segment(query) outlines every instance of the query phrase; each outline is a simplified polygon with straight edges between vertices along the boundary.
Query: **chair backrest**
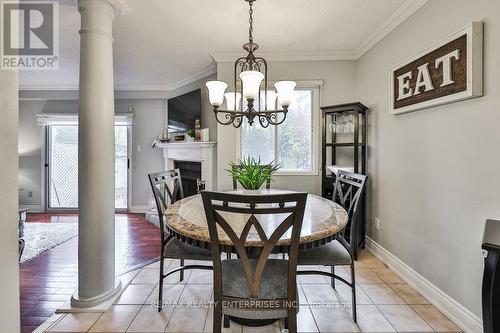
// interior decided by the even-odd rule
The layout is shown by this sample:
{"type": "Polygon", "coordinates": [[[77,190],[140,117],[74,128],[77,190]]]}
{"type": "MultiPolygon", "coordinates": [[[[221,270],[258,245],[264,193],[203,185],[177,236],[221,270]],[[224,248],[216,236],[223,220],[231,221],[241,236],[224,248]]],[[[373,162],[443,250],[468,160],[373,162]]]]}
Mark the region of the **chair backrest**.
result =
{"type": "MultiPolygon", "coordinates": [[[[233,185],[233,190],[237,190],[238,184],[238,183],[235,177],[232,177],[233,185]]],[[[271,187],[271,179],[268,179],[266,182],[266,189],[270,189],[271,187]]]]}
{"type": "Polygon", "coordinates": [[[353,241],[356,239],[357,231],[357,219],[360,205],[360,201],[364,192],[366,183],[367,176],[350,172],[339,170],[336,177],[332,200],[342,206],[348,213],[350,229],[350,243],[354,245],[353,241]]]}
{"type": "Polygon", "coordinates": [[[201,191],[210,237],[213,260],[214,278],[214,298],[216,302],[221,301],[222,295],[221,283],[222,273],[218,229],[222,229],[230,239],[240,259],[247,282],[249,293],[252,298],[258,298],[262,274],[269,257],[280,238],[291,228],[290,246],[288,252],[289,257],[288,268],[288,301],[296,301],[296,275],[298,251],[301,229],[307,197],[307,193],[299,193],[268,195],[242,195],[226,193],[201,191]],[[245,248],[245,242],[252,226],[254,227],[263,244],[263,248],[258,257],[254,272],[245,248]],[[246,214],[242,216],[249,216],[242,230],[240,236],[223,216],[228,216],[232,213],[246,214]],[[278,221],[274,230],[268,226],[263,226],[256,216],[261,214],[268,215],[272,214],[273,221],[278,221]],[[272,234],[267,236],[265,230],[272,234]]]}
{"type": "Polygon", "coordinates": [[[181,175],[179,169],[176,169],[149,174],[148,176],[154,196],[157,209],[162,239],[163,242],[165,234],[164,225],[164,218],[165,212],[169,204],[174,203],[178,200],[183,199],[184,196],[183,191],[181,175]]]}

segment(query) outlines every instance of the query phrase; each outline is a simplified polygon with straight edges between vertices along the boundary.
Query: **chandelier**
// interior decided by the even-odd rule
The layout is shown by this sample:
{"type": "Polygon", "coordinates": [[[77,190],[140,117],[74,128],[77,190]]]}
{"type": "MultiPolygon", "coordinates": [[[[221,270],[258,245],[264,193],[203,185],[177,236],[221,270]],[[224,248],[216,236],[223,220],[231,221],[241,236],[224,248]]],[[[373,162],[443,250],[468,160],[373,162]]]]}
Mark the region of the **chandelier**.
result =
{"type": "Polygon", "coordinates": [[[288,108],[291,103],[296,82],[292,81],[279,81],[274,84],[275,90],[268,90],[267,69],[267,63],[265,59],[254,55],[259,46],[253,42],[253,2],[256,0],[246,0],[249,4],[249,42],[243,45],[243,49],[248,52],[248,56],[239,58],[235,61],[234,68],[234,91],[230,92],[224,92],[228,86],[224,81],[210,81],[206,83],[209,93],[209,100],[214,109],[215,117],[218,123],[225,125],[231,124],[237,128],[242,125],[243,117],[248,118],[248,123],[251,127],[257,117],[261,126],[265,128],[270,124],[275,125],[279,125],[285,120],[288,108]],[[237,90],[238,76],[241,82],[239,92],[237,90]],[[225,98],[226,104],[226,109],[221,108],[225,98]],[[246,100],[246,110],[244,110],[243,99],[246,100]],[[276,109],[276,99],[278,104],[281,109],[276,109]],[[261,91],[262,81],[264,81],[263,85],[265,90],[261,91]],[[255,104],[257,97],[259,102],[257,106],[255,104]]]}

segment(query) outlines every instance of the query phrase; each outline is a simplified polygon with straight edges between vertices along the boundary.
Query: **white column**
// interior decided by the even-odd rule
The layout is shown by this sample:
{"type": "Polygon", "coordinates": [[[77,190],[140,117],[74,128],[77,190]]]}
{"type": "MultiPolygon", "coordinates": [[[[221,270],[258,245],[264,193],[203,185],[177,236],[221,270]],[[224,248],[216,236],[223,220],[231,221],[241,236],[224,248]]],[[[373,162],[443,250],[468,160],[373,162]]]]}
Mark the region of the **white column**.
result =
{"type": "Polygon", "coordinates": [[[114,152],[114,99],[112,22],[125,8],[121,2],[114,0],[79,0],[78,9],[81,15],[81,25],[79,102],[79,160],[78,164],[79,204],[79,228],[78,271],[79,277],[78,290],[71,299],[71,305],[75,307],[90,307],[98,305],[115,296],[121,289],[121,283],[115,276],[115,249],[114,188],[115,161],[114,152]]]}
{"type": "MultiPolygon", "coordinates": [[[[20,333],[19,289],[18,235],[18,179],[19,175],[18,162],[18,72],[13,70],[0,70],[0,113],[1,117],[0,126],[0,244],[0,298],[2,305],[0,312],[1,332],[20,333]]],[[[0,0],[0,7],[4,1],[0,0]]]]}

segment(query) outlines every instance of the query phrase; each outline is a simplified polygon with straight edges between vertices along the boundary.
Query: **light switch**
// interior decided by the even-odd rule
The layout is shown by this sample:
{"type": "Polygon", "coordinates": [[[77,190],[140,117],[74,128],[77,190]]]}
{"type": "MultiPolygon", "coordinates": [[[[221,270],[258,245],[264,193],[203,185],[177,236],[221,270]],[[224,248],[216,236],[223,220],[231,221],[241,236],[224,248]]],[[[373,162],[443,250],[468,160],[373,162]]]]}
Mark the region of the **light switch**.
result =
{"type": "Polygon", "coordinates": [[[142,145],[138,145],[137,147],[137,151],[140,152],[142,151],[142,145]]]}

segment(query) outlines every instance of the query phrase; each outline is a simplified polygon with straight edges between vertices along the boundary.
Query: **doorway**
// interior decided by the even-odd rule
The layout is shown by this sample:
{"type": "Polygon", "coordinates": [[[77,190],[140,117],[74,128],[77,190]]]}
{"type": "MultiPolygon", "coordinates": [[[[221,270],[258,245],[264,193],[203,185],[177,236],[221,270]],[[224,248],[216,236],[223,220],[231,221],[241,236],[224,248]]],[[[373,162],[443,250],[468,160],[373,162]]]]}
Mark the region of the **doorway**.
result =
{"type": "MultiPolygon", "coordinates": [[[[47,157],[46,162],[47,178],[47,209],[52,210],[75,210],[78,206],[78,125],[49,125],[47,128],[47,157]]],[[[129,126],[121,125],[115,125],[115,210],[128,210],[129,178],[129,126]]]]}

